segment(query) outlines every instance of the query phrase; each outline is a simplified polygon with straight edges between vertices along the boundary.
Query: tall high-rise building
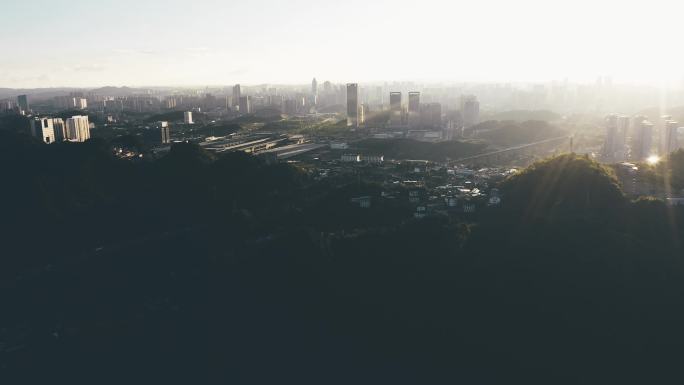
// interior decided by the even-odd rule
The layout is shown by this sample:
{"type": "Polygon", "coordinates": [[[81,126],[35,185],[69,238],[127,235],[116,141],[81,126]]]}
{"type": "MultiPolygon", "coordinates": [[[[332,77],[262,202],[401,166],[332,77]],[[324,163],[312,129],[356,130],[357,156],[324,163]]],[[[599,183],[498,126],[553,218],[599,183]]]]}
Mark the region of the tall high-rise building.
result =
{"type": "Polygon", "coordinates": [[[251,98],[248,96],[241,96],[239,99],[239,104],[238,106],[240,114],[249,114],[252,112],[251,109],[251,98]]]}
{"type": "Polygon", "coordinates": [[[627,116],[618,116],[617,121],[617,133],[614,152],[615,156],[615,161],[625,161],[627,153],[627,137],[630,129],[630,125],[631,119],[627,116]]]}
{"type": "Polygon", "coordinates": [[[366,115],[368,111],[368,109],[367,105],[363,104],[360,104],[358,112],[358,117],[359,125],[364,125],[365,123],[366,115]]]}
{"type": "Polygon", "coordinates": [[[31,110],[29,110],[29,105],[28,96],[26,95],[18,95],[17,100],[18,106],[21,112],[27,113],[31,110]]]}
{"type": "Polygon", "coordinates": [[[51,118],[35,118],[31,120],[31,134],[35,137],[41,140],[45,143],[50,144],[55,142],[55,135],[53,126],[53,122],[51,118]]]}
{"type": "Polygon", "coordinates": [[[664,156],[679,149],[679,144],[678,137],[679,125],[677,121],[671,120],[666,120],[664,123],[664,138],[663,149],[664,151],[660,154],[664,156]]]}
{"type": "Polygon", "coordinates": [[[67,138],[69,141],[80,142],[84,142],[90,139],[90,128],[89,123],[88,116],[83,116],[77,115],[67,119],[66,122],[66,128],[67,138]]]}
{"type": "Polygon", "coordinates": [[[647,120],[642,116],[636,116],[633,121],[633,130],[632,145],[631,158],[635,161],[642,161],[648,158],[652,154],[653,134],[653,124],[647,120]]]}
{"type": "Polygon", "coordinates": [[[311,89],[311,94],[315,96],[319,95],[318,94],[318,83],[315,77],[312,82],[311,89]]]}
{"type": "Polygon", "coordinates": [[[193,115],[191,111],[188,111],[184,112],[184,123],[187,124],[194,124],[193,119],[193,115]]]}
{"type": "Polygon", "coordinates": [[[167,121],[161,121],[157,123],[157,128],[159,129],[160,137],[161,144],[169,144],[170,142],[170,132],[169,125],[167,121]]]}
{"type": "Polygon", "coordinates": [[[390,124],[393,126],[398,126],[402,125],[402,92],[390,92],[390,124]]]}
{"type": "Polygon", "coordinates": [[[238,106],[241,96],[241,88],[240,84],[236,84],[233,88],[233,106],[238,106]]]}
{"type": "Polygon", "coordinates": [[[428,103],[422,106],[421,105],[420,117],[421,125],[424,127],[434,129],[442,129],[442,105],[439,103],[428,103]]]}
{"type": "Polygon", "coordinates": [[[461,115],[464,128],[468,129],[474,126],[479,123],[480,115],[480,104],[476,96],[473,95],[461,96],[461,115]]]}
{"type": "Polygon", "coordinates": [[[67,140],[68,135],[67,134],[66,125],[63,119],[59,118],[56,118],[52,119],[53,123],[53,127],[56,141],[61,142],[67,140]]]}
{"type": "Polygon", "coordinates": [[[667,152],[665,147],[666,137],[666,126],[669,121],[672,121],[672,116],[668,115],[662,115],[656,123],[656,128],[655,126],[657,132],[655,134],[657,142],[657,151],[659,155],[666,155],[667,152]]]}
{"type": "Polygon", "coordinates": [[[402,93],[400,92],[390,92],[390,109],[393,111],[399,111],[401,110],[402,100],[401,102],[402,97],[402,93]]]}
{"type": "Polygon", "coordinates": [[[176,98],[174,97],[167,97],[164,101],[163,106],[164,104],[164,108],[169,109],[174,109],[176,108],[178,103],[176,98]]]}
{"type": "Polygon", "coordinates": [[[603,160],[610,162],[620,162],[625,160],[626,154],[626,139],[630,124],[630,119],[625,116],[620,116],[612,114],[606,117],[605,122],[606,136],[603,149],[603,160]]]}
{"type": "Polygon", "coordinates": [[[419,92],[409,92],[408,97],[408,111],[411,112],[419,112],[420,110],[420,97],[421,93],[419,92]]]}
{"type": "Polygon", "coordinates": [[[615,160],[615,153],[617,145],[618,127],[618,115],[610,115],[605,118],[605,125],[606,135],[603,148],[603,156],[604,160],[611,162],[615,160]]]}
{"type": "Polygon", "coordinates": [[[72,98],[68,96],[55,96],[54,99],[53,103],[54,107],[59,109],[66,110],[73,108],[73,98],[72,98]]]}
{"type": "Polygon", "coordinates": [[[415,127],[419,126],[422,122],[421,121],[421,111],[420,96],[420,92],[409,92],[408,97],[408,122],[410,127],[415,127]]]}
{"type": "Polygon", "coordinates": [[[17,103],[12,100],[8,99],[3,99],[5,100],[0,100],[0,112],[9,111],[9,110],[13,110],[16,104],[17,103]]]}
{"type": "Polygon", "coordinates": [[[359,111],[359,91],[357,83],[349,83],[346,85],[347,113],[347,126],[354,127],[359,127],[359,121],[358,117],[359,111]]]}
{"type": "Polygon", "coordinates": [[[87,109],[87,99],[83,98],[74,98],[74,104],[75,108],[80,109],[82,110],[87,109]]]}

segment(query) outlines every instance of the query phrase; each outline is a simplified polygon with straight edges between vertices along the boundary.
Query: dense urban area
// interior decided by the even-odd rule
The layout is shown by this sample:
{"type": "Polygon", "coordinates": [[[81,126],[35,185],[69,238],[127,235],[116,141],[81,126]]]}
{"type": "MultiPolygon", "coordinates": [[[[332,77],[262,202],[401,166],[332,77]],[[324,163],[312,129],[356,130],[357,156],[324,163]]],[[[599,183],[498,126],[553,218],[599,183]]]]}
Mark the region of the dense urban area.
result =
{"type": "MultiPolygon", "coordinates": [[[[568,152],[584,155],[614,168],[625,192],[632,197],[653,196],[677,205],[682,192],[668,188],[654,176],[657,166],[680,148],[681,134],[678,119],[684,119],[684,109],[662,106],[650,108],[654,100],[663,100],[663,91],[646,87],[612,85],[611,78],[601,77],[596,83],[579,85],[560,82],[545,84],[439,84],[389,83],[360,86],[355,83],[341,85],[313,80],[310,86],[241,86],[188,89],[159,88],[137,89],[112,87],[88,90],[47,89],[0,99],[1,124],[13,131],[27,133],[48,144],[60,142],[84,142],[90,138],[107,141],[114,156],[138,162],[161,158],[177,143],[192,143],[214,155],[240,151],[256,155],[267,163],[284,162],[295,164],[320,178],[353,178],[359,175],[386,188],[387,197],[397,187],[418,192],[447,207],[471,210],[471,199],[483,203],[483,196],[499,203],[496,182],[539,159],[568,152]]],[[[675,106],[683,98],[682,91],[665,91],[669,105],[675,106]]],[[[0,96],[9,96],[12,90],[4,90],[0,96]]],[[[356,199],[366,205],[368,199],[356,199]]]]}

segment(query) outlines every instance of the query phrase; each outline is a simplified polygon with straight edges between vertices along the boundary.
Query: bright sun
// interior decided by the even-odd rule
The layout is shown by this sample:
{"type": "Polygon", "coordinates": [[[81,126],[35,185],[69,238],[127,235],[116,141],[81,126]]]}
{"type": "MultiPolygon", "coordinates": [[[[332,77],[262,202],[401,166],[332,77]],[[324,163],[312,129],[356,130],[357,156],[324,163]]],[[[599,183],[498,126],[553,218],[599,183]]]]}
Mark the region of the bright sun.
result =
{"type": "Polygon", "coordinates": [[[661,158],[655,155],[653,155],[649,157],[646,160],[649,165],[653,166],[659,163],[661,158]]]}

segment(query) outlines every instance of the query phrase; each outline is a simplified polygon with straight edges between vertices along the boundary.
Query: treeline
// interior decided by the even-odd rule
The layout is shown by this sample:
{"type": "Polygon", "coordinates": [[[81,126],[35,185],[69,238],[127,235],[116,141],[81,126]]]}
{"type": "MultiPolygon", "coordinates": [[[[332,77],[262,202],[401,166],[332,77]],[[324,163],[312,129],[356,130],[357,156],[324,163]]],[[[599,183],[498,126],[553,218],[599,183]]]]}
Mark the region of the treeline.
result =
{"type": "Polygon", "coordinates": [[[403,159],[426,160],[438,162],[443,162],[449,159],[456,159],[475,155],[483,152],[486,147],[485,143],[480,142],[448,141],[436,143],[423,142],[410,139],[367,139],[354,143],[354,148],[366,153],[371,154],[383,155],[389,159],[403,159]]]}
{"type": "MultiPolygon", "coordinates": [[[[145,117],[144,122],[148,123],[152,123],[160,121],[179,122],[184,122],[184,117],[185,111],[172,111],[145,117]]],[[[196,123],[204,123],[208,120],[206,114],[199,112],[194,111],[192,115],[193,115],[193,121],[196,123]]]]}
{"type": "Polygon", "coordinates": [[[483,122],[472,128],[476,138],[486,141],[494,146],[507,147],[537,142],[547,139],[557,138],[567,134],[567,132],[545,121],[528,121],[522,122],[493,120],[483,122]]]}
{"type": "Polygon", "coordinates": [[[561,115],[549,110],[512,110],[510,111],[505,111],[492,114],[486,116],[486,120],[511,121],[523,122],[530,121],[541,121],[552,122],[560,119],[561,115]]]}

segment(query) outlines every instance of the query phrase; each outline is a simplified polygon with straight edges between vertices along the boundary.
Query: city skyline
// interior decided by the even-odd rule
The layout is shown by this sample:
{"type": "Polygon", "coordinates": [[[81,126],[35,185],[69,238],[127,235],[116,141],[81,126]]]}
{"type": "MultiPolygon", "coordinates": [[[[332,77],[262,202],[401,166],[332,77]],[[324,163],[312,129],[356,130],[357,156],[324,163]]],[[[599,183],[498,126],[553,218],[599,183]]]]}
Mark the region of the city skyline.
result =
{"type": "Polygon", "coordinates": [[[173,85],[178,86],[226,84],[307,83],[313,76],[338,83],[355,82],[364,83],[394,79],[402,81],[534,82],[567,79],[580,82],[594,81],[597,76],[610,76],[617,82],[682,85],[684,55],[676,49],[677,15],[665,1],[653,1],[648,8],[637,2],[602,1],[548,2],[526,0],[512,4],[496,0],[473,3],[459,3],[434,0],[417,3],[406,1],[353,1],[340,4],[330,1],[300,1],[284,4],[270,0],[225,4],[210,0],[199,0],[190,7],[183,1],[133,3],[127,0],[105,4],[43,0],[29,3],[10,3],[4,8],[9,20],[0,27],[3,36],[12,36],[21,30],[22,39],[6,38],[5,47],[11,54],[0,57],[0,87],[15,88],[173,85]],[[26,24],[28,17],[44,22],[26,24]],[[43,60],[31,60],[39,51],[43,60]]]}

